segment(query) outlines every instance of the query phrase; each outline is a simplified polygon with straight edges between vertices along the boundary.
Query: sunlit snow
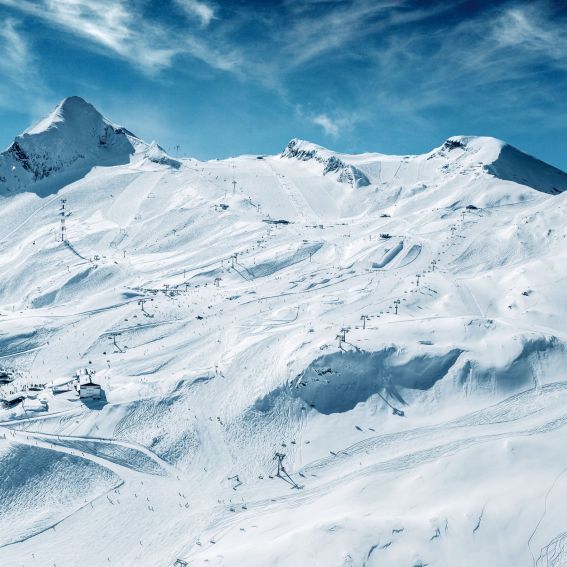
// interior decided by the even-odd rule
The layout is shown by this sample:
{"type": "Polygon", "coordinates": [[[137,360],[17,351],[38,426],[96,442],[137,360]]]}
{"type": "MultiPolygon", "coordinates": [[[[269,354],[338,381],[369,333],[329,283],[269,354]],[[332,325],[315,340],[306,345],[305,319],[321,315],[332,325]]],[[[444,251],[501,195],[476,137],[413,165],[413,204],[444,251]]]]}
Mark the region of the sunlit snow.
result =
{"type": "Polygon", "coordinates": [[[279,156],[254,155],[205,162],[175,158],[106,119],[82,99],[73,96],[0,155],[0,376],[0,398],[0,566],[172,566],[178,559],[192,566],[539,566],[567,565],[567,442],[567,298],[567,174],[492,138],[456,136],[423,156],[343,155],[294,139],[279,156]],[[103,387],[101,399],[79,398],[76,385],[89,379],[103,387]]]}

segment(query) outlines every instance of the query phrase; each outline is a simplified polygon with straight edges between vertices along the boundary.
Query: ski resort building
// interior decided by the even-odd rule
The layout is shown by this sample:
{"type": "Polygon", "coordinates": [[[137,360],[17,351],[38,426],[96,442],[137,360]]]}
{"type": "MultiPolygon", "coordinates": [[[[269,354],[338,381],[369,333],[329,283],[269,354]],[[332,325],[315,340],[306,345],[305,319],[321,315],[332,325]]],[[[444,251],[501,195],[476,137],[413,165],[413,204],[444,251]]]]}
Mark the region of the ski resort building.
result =
{"type": "Polygon", "coordinates": [[[25,393],[21,392],[17,392],[15,393],[1,396],[0,402],[6,407],[13,407],[20,403],[24,401],[26,397],[25,393]]]}
{"type": "Polygon", "coordinates": [[[13,376],[9,371],[1,370],[0,371],[0,384],[8,384],[13,381],[14,377],[13,376]]]}
{"type": "Polygon", "coordinates": [[[101,395],[101,386],[91,381],[79,385],[79,398],[87,398],[100,399],[101,395]]]}
{"type": "Polygon", "coordinates": [[[53,384],[51,388],[53,393],[56,394],[68,392],[73,390],[73,383],[74,383],[76,379],[74,377],[73,379],[65,381],[66,382],[60,382],[56,384],[53,384]]]}

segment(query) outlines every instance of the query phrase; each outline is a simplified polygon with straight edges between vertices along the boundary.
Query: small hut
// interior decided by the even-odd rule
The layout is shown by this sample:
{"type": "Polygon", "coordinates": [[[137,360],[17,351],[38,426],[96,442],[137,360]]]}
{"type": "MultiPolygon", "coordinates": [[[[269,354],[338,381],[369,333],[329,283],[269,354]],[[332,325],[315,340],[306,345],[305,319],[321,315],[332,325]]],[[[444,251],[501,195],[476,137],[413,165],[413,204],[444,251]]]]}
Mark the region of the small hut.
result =
{"type": "Polygon", "coordinates": [[[101,395],[101,386],[89,380],[88,382],[79,385],[79,397],[82,398],[100,399],[101,395]]]}

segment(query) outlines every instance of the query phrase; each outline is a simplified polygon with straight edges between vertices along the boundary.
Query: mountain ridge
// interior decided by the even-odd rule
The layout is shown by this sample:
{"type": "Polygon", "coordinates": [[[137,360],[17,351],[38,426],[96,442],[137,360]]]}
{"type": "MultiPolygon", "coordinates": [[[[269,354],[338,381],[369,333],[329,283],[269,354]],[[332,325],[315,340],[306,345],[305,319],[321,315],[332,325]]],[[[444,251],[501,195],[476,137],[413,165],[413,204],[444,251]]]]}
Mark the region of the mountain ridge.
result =
{"type": "MultiPolygon", "coordinates": [[[[95,166],[127,165],[136,154],[151,161],[176,168],[181,167],[182,160],[171,158],[157,143],[146,143],[130,131],[102,116],[94,106],[77,95],[62,100],[53,111],[16,137],[13,142],[0,156],[0,195],[36,188],[37,192],[42,195],[53,193],[65,185],[84,176],[95,166]]],[[[439,162],[432,175],[436,175],[437,170],[465,172],[479,167],[485,172],[499,179],[516,182],[550,194],[559,194],[567,189],[567,173],[532,156],[499,139],[485,136],[451,136],[440,146],[424,154],[400,156],[376,153],[348,154],[334,151],[314,143],[296,138],[290,140],[280,155],[283,159],[294,159],[303,164],[316,164],[320,174],[357,189],[381,183],[381,176],[373,174],[384,163],[399,163],[398,172],[411,168],[411,164],[426,161],[439,162]]],[[[422,172],[428,166],[418,165],[422,172]]]]}

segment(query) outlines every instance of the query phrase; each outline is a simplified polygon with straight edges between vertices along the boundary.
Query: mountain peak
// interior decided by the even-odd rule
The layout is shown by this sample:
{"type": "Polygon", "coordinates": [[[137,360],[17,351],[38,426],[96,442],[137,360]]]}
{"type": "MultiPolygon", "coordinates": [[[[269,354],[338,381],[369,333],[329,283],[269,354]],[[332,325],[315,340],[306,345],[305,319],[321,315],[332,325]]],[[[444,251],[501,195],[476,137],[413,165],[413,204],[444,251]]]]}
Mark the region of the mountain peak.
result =
{"type": "Polygon", "coordinates": [[[301,139],[293,138],[287,145],[281,155],[284,158],[296,159],[300,161],[311,161],[319,163],[323,166],[323,175],[335,175],[337,182],[350,184],[353,188],[370,185],[370,181],[365,174],[356,167],[322,146],[301,139]]]}
{"type": "Polygon", "coordinates": [[[461,136],[449,137],[441,146],[430,153],[427,159],[438,157],[447,158],[451,160],[458,160],[469,165],[475,164],[481,164],[484,170],[493,176],[505,181],[510,181],[531,187],[539,191],[550,194],[559,194],[567,189],[567,174],[559,169],[540,160],[497,138],[486,136],[461,136]]]}
{"type": "Polygon", "coordinates": [[[110,125],[115,129],[134,137],[136,136],[124,128],[116,125],[106,118],[90,103],[78,96],[70,96],[58,103],[54,110],[40,120],[34,125],[23,132],[22,136],[40,134],[52,128],[70,130],[82,130],[83,132],[87,129],[98,128],[102,125],[110,125]]]}
{"type": "Polygon", "coordinates": [[[103,117],[94,106],[78,96],[71,96],[61,101],[52,112],[17,137],[8,149],[0,155],[0,192],[5,186],[7,192],[30,189],[33,185],[35,191],[42,194],[56,191],[62,186],[82,177],[96,165],[116,165],[128,163],[138,141],[133,134],[121,127],[115,125],[103,117]]]}
{"type": "Polygon", "coordinates": [[[93,105],[84,100],[83,98],[77,95],[73,95],[63,99],[57,106],[57,108],[66,109],[66,110],[79,108],[80,109],[93,109],[97,112],[93,105]]]}
{"type": "Polygon", "coordinates": [[[74,96],[63,99],[55,108],[55,109],[33,126],[27,129],[24,133],[30,135],[39,134],[51,128],[56,127],[61,124],[71,122],[75,123],[86,120],[92,121],[103,120],[102,115],[98,112],[94,106],[78,96],[74,96]]]}

